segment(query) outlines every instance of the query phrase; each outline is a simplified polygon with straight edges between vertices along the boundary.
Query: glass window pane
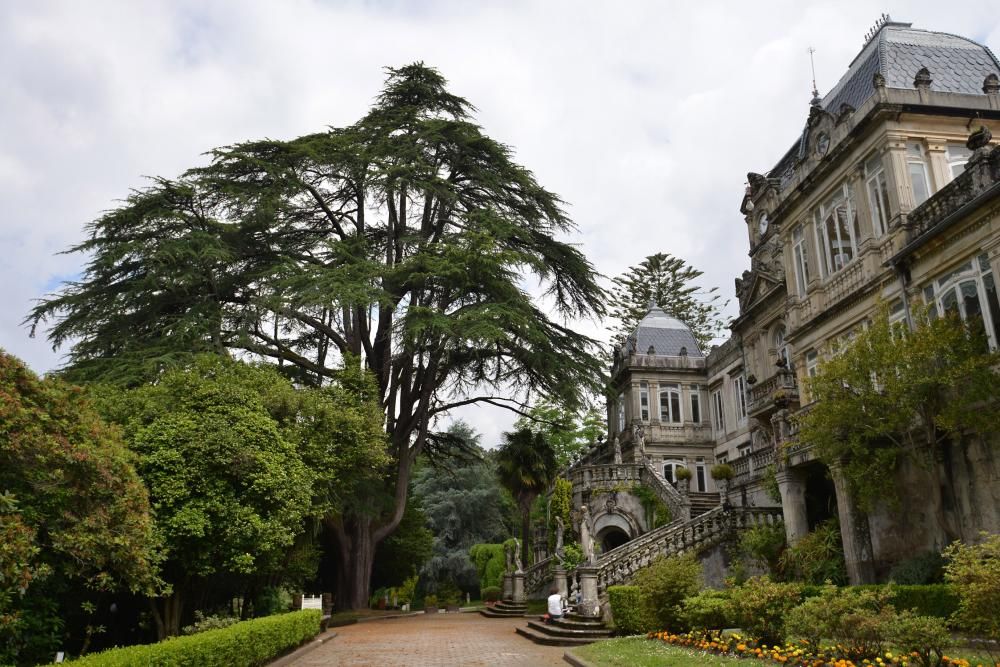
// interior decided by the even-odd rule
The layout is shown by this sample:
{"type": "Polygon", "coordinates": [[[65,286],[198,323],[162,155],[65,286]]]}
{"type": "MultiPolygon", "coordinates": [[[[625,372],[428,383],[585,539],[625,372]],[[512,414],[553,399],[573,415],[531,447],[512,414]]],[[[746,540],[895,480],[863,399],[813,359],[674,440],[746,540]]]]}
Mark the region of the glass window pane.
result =
{"type": "Polygon", "coordinates": [[[951,314],[960,315],[957,296],[953,287],[942,294],[941,301],[942,311],[947,314],[951,314]]]}
{"type": "Polygon", "coordinates": [[[975,281],[970,281],[961,282],[960,289],[962,300],[962,307],[964,318],[967,320],[974,317],[982,317],[982,310],[977,288],[975,281]]]}
{"type": "Polygon", "coordinates": [[[887,182],[884,173],[879,175],[878,179],[880,194],[880,203],[884,224],[883,230],[887,232],[889,227],[890,209],[887,182]]]}
{"type": "Polygon", "coordinates": [[[924,164],[911,162],[908,166],[912,185],[915,205],[920,206],[929,196],[929,187],[926,174],[926,168],[924,164]]]}
{"type": "Polygon", "coordinates": [[[993,347],[1000,345],[1000,302],[994,280],[993,275],[990,273],[983,276],[983,280],[990,317],[992,323],[993,347]]]}

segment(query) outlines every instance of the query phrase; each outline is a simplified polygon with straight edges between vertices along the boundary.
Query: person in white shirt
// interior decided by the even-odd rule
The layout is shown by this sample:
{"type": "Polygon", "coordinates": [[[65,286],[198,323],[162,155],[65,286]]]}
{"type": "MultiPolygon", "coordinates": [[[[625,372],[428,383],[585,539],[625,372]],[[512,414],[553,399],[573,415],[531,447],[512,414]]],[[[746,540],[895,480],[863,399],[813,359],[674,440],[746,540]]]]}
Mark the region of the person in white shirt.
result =
{"type": "Polygon", "coordinates": [[[563,604],[563,600],[556,586],[552,586],[550,589],[550,594],[547,599],[547,606],[548,612],[546,622],[550,622],[562,618],[564,613],[563,604]]]}

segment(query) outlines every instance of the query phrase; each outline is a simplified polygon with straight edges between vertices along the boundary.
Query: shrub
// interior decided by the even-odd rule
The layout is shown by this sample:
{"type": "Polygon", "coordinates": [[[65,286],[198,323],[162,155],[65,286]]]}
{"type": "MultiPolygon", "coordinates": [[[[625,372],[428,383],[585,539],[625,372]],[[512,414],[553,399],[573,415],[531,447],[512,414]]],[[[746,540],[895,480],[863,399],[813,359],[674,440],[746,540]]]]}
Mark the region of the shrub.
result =
{"type": "Polygon", "coordinates": [[[641,589],[637,586],[610,586],[607,591],[616,633],[622,635],[631,635],[644,634],[657,628],[648,615],[643,599],[641,589]]]}
{"type": "Polygon", "coordinates": [[[701,582],[701,566],[693,554],[656,559],[653,563],[638,572],[635,577],[635,583],[641,590],[645,611],[651,621],[660,629],[679,631],[686,629],[681,616],[681,604],[685,598],[692,596],[699,590],[701,582]]]}
{"type": "Polygon", "coordinates": [[[675,471],[675,478],[678,480],[688,480],[692,479],[692,473],[690,469],[686,467],[678,467],[675,471]]]}
{"type": "Polygon", "coordinates": [[[959,597],[951,587],[945,584],[929,584],[931,585],[889,586],[892,593],[892,604],[899,611],[910,610],[920,615],[937,617],[946,619],[953,615],[959,608],[959,597]]]}
{"type": "Polygon", "coordinates": [[[984,533],[984,541],[977,545],[966,545],[956,541],[945,550],[944,555],[949,561],[945,568],[945,580],[953,586],[959,598],[959,607],[953,618],[954,622],[963,629],[1000,641],[1000,545],[1000,535],[988,536],[984,533]]]}
{"type": "Polygon", "coordinates": [[[180,632],[184,635],[189,635],[211,630],[225,628],[240,622],[239,618],[235,616],[220,616],[216,615],[206,616],[200,611],[194,611],[195,620],[193,624],[183,627],[180,632]]]}
{"type": "Polygon", "coordinates": [[[889,580],[894,583],[902,585],[920,585],[940,583],[943,581],[943,571],[945,563],[943,556],[936,552],[927,552],[899,562],[890,571],[889,580]]]}
{"type": "Polygon", "coordinates": [[[835,519],[823,523],[781,554],[779,567],[785,578],[811,584],[821,584],[827,581],[837,584],[847,584],[846,569],[839,526],[835,519]]]}
{"type": "Polygon", "coordinates": [[[712,630],[719,630],[734,626],[732,606],[729,592],[716,590],[706,589],[694,596],[686,598],[683,602],[681,615],[685,624],[694,630],[705,632],[712,630]]]}
{"type": "Polygon", "coordinates": [[[711,469],[711,475],[714,480],[731,480],[734,476],[734,472],[731,466],[727,464],[716,464],[711,469]]]}
{"type": "Polygon", "coordinates": [[[821,640],[825,637],[829,638],[833,637],[832,625],[834,620],[846,611],[842,606],[846,596],[841,596],[839,590],[834,585],[828,585],[819,589],[817,594],[805,597],[803,602],[789,612],[785,619],[785,634],[802,639],[813,649],[818,648],[821,640]]]}
{"type": "Polygon", "coordinates": [[[848,656],[855,660],[874,659],[879,657],[890,632],[892,622],[896,619],[896,613],[889,603],[893,591],[884,587],[860,588],[839,588],[829,584],[822,587],[818,595],[810,597],[787,614],[785,625],[786,634],[802,638],[813,647],[818,647],[820,640],[826,638],[837,642],[848,656]]]}
{"type": "Polygon", "coordinates": [[[786,536],[783,524],[762,524],[745,531],[740,535],[739,548],[741,556],[751,559],[759,566],[766,567],[772,576],[778,576],[781,571],[781,558],[786,548],[786,536]]]}
{"type": "Polygon", "coordinates": [[[436,595],[430,594],[432,595],[426,595],[424,599],[424,608],[437,608],[438,604],[438,599],[436,595]]]}
{"type": "Polygon", "coordinates": [[[945,650],[954,643],[943,620],[939,618],[917,615],[907,611],[903,611],[889,625],[889,637],[896,647],[910,654],[915,654],[920,664],[926,667],[933,667],[940,664],[945,650]]]}
{"type": "Polygon", "coordinates": [[[502,592],[500,587],[494,586],[489,586],[482,589],[481,592],[482,599],[489,602],[494,602],[500,600],[502,592]]]}
{"type": "Polygon", "coordinates": [[[419,580],[418,575],[414,575],[402,581],[404,582],[399,587],[397,592],[398,598],[401,604],[407,604],[412,603],[415,598],[417,585],[419,580]]]}
{"type": "Polygon", "coordinates": [[[451,606],[458,605],[461,598],[461,592],[457,586],[451,581],[447,581],[439,584],[437,591],[437,596],[441,605],[446,607],[451,606]]]}
{"type": "Polygon", "coordinates": [[[730,593],[732,602],[733,620],[747,633],[759,641],[768,644],[779,644],[784,639],[784,618],[801,601],[802,593],[801,585],[773,582],[769,577],[753,577],[740,586],[733,588],[730,593]]]}
{"type": "Polygon", "coordinates": [[[504,544],[475,544],[469,550],[471,561],[475,565],[480,582],[480,588],[495,586],[500,586],[502,582],[505,566],[504,544]]]}
{"type": "Polygon", "coordinates": [[[280,654],[299,645],[317,634],[320,628],[320,610],[303,610],[245,621],[228,627],[170,639],[154,644],[119,648],[85,656],[72,662],[81,667],[130,667],[136,665],[163,667],[178,665],[197,665],[201,667],[254,667],[267,664],[280,654]]]}

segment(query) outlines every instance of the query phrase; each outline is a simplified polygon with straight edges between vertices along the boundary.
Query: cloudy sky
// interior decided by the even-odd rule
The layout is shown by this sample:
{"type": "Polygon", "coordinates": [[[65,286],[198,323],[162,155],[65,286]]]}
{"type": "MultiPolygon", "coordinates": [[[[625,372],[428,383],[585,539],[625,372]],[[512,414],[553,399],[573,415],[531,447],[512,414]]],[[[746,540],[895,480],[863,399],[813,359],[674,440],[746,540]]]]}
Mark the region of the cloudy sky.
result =
{"type": "MultiPolygon", "coordinates": [[[[441,70],[455,91],[479,107],[478,119],[490,135],[514,147],[517,159],[566,200],[580,231],[575,238],[603,274],[611,277],[655,251],[670,252],[706,272],[702,282],[733,298],[733,278],[748,267],[745,224],[738,210],[747,171],[766,171],[786,151],[805,121],[811,86],[807,47],[816,48],[816,74],[821,93],[833,86],[862,45],[864,34],[882,11],[916,27],[956,33],[1000,49],[1000,15],[983,2],[760,1],[638,2],[323,2],[298,0],[59,2],[10,0],[0,5],[0,345],[42,372],[59,366],[61,356],[42,338],[31,340],[21,322],[33,300],[78,274],[84,258],[56,254],[82,238],[82,227],[152,175],[173,176],[204,161],[203,152],[218,145],[259,137],[288,138],[353,121],[363,115],[382,84],[382,67],[421,60],[441,70]]],[[[464,414],[493,443],[510,418],[496,411],[478,410],[464,414]]]]}

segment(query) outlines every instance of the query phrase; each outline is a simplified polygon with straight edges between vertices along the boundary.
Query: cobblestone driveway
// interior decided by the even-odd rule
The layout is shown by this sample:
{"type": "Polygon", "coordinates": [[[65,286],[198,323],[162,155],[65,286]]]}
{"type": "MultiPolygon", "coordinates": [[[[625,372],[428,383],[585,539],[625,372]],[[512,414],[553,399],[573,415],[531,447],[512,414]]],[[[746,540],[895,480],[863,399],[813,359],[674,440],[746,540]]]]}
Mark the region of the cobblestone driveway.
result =
{"type": "Polygon", "coordinates": [[[295,661],[291,667],[349,666],[477,666],[505,666],[544,667],[562,665],[563,648],[537,645],[515,634],[514,629],[526,623],[526,619],[489,619],[475,613],[441,613],[367,622],[336,628],[338,636],[295,661]]]}

